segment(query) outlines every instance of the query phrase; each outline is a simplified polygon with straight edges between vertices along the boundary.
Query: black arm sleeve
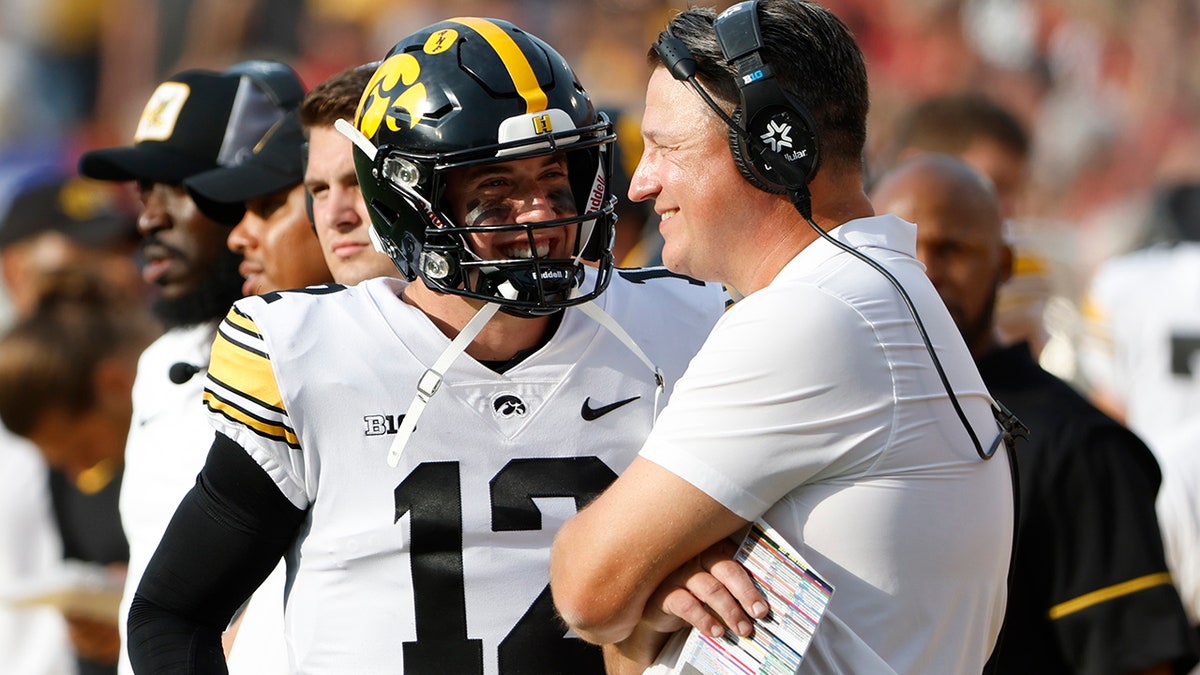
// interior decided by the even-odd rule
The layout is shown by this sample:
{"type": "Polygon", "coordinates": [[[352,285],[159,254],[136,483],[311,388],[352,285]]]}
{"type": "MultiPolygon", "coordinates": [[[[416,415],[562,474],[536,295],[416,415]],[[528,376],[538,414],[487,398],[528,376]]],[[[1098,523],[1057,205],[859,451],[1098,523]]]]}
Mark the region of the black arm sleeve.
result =
{"type": "Polygon", "coordinates": [[[307,514],[285,498],[268,474],[234,441],[218,433],[194,488],[183,498],[144,574],[132,602],[128,620],[128,650],[135,672],[227,673],[220,636],[236,610],[267,577],[294,540],[307,514]]]}

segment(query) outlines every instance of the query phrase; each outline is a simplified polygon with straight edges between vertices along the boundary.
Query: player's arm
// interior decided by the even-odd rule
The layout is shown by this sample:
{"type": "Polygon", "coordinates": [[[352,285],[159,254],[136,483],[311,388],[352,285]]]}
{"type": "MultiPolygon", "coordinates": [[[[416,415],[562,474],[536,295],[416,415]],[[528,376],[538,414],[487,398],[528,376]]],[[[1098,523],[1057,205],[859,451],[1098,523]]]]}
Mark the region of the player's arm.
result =
{"type": "Polygon", "coordinates": [[[551,586],[556,606],[566,623],[588,642],[615,645],[606,650],[606,661],[611,668],[623,658],[645,666],[670,633],[688,623],[717,636],[725,630],[706,605],[739,633],[749,635],[751,623],[747,608],[755,607],[754,617],[766,615],[765,599],[754,587],[745,570],[731,559],[735,549],[725,538],[745,527],[747,522],[686,481],[649,460],[639,457],[603,494],[561,527],[554,543],[551,560],[551,586]]]}
{"type": "Polygon", "coordinates": [[[218,433],[196,484],[181,502],[144,574],[131,605],[128,622],[129,655],[136,672],[225,673],[226,669],[220,636],[235,611],[268,576],[295,537],[307,514],[285,498],[266,472],[234,441],[218,433]]]}

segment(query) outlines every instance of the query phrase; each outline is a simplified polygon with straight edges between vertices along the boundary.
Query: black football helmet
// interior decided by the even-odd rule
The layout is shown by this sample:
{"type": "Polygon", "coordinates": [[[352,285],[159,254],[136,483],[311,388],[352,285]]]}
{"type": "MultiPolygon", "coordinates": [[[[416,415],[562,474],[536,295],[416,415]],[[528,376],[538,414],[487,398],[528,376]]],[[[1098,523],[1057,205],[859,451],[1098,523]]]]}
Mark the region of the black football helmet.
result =
{"type": "Polygon", "coordinates": [[[506,312],[525,315],[545,314],[593,299],[605,289],[612,274],[615,198],[611,192],[613,127],[606,115],[599,114],[567,63],[549,44],[506,21],[480,18],[456,18],[428,26],[399,42],[377,68],[360,101],[353,129],[342,129],[355,139],[356,171],[379,243],[410,282],[418,276],[433,290],[499,303],[506,312]],[[448,170],[564,152],[577,215],[539,223],[469,226],[455,222],[444,201],[448,170]],[[472,249],[467,236],[475,232],[524,232],[530,241],[531,258],[483,259],[472,249]],[[537,258],[532,238],[538,230],[565,226],[577,228],[572,258],[537,258]],[[598,272],[585,281],[583,259],[595,261],[598,272]]]}

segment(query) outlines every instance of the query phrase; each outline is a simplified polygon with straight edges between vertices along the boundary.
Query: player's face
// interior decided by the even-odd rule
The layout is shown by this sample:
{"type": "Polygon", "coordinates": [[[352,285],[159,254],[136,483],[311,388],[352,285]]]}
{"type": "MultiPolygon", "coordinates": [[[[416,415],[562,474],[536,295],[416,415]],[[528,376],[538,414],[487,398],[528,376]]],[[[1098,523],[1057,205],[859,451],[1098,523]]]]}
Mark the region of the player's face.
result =
{"type": "Polygon", "coordinates": [[[370,219],[360,191],[353,161],[352,143],[333,127],[319,126],[310,129],[305,186],[312,196],[314,225],[328,267],[337,283],[352,285],[366,279],[397,274],[396,267],[389,257],[375,250],[369,236],[370,219]]]}
{"type": "Polygon", "coordinates": [[[182,186],[148,182],[138,182],[142,206],[138,219],[138,228],[143,237],[143,253],[145,260],[142,275],[145,282],[159,287],[161,295],[166,300],[175,299],[201,287],[225,251],[225,244],[228,228],[205,216],[182,186]]]}
{"type": "MultiPolygon", "coordinates": [[[[564,155],[557,154],[456,170],[447,176],[447,205],[457,224],[468,226],[489,226],[518,223],[522,224],[537,223],[577,215],[567,173],[567,163],[564,155]]],[[[533,235],[535,251],[530,250],[528,235],[523,231],[491,233],[477,233],[469,235],[470,245],[476,254],[483,259],[542,258],[570,258],[574,253],[576,226],[565,226],[535,230],[533,235]]]]}
{"type": "Polygon", "coordinates": [[[721,280],[727,278],[722,267],[730,257],[727,253],[738,243],[732,239],[740,230],[736,226],[748,217],[743,198],[746,188],[753,189],[737,171],[729,151],[726,129],[695,93],[661,67],[655,69],[649,81],[642,127],[645,148],[631,182],[629,197],[632,201],[654,200],[654,208],[661,217],[659,228],[664,240],[662,256],[664,264],[673,271],[704,280],[721,280]]]}
{"type": "Polygon", "coordinates": [[[228,247],[244,257],[239,270],[245,278],[243,292],[246,296],[328,282],[332,280],[318,240],[314,235],[305,210],[303,185],[297,185],[247,202],[245,215],[239,224],[228,233],[228,247]]]}

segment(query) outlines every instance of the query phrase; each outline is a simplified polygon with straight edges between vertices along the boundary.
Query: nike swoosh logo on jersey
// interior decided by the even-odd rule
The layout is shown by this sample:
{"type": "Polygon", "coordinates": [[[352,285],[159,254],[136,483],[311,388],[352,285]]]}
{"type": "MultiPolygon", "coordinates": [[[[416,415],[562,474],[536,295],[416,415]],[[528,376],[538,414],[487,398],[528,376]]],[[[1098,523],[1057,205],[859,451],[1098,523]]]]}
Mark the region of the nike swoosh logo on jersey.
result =
{"type": "Polygon", "coordinates": [[[623,406],[641,398],[639,395],[596,408],[590,407],[590,396],[583,403],[581,409],[581,415],[584,420],[589,421],[593,421],[623,406]]]}

